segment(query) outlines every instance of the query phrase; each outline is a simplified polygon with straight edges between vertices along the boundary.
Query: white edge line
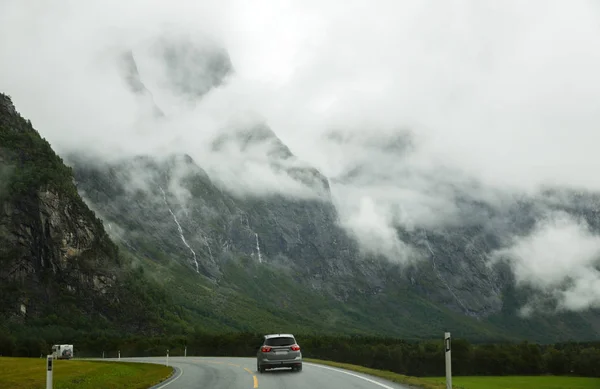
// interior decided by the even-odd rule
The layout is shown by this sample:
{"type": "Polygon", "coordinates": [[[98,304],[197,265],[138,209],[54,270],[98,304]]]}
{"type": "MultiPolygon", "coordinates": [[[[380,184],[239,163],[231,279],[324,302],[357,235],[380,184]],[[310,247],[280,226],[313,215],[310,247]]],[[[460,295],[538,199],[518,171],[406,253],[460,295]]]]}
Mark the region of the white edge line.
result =
{"type": "Polygon", "coordinates": [[[155,389],[160,389],[165,387],[176,381],[178,379],[183,375],[183,369],[179,368],[176,369],[179,370],[179,375],[172,379],[168,382],[160,386],[152,388],[155,389]]]}
{"type": "Polygon", "coordinates": [[[360,375],[356,374],[343,370],[329,367],[317,364],[309,363],[304,362],[304,364],[329,370],[335,371],[361,379],[372,383],[384,388],[389,389],[394,389],[394,388],[374,380],[364,377],[360,375]]]}

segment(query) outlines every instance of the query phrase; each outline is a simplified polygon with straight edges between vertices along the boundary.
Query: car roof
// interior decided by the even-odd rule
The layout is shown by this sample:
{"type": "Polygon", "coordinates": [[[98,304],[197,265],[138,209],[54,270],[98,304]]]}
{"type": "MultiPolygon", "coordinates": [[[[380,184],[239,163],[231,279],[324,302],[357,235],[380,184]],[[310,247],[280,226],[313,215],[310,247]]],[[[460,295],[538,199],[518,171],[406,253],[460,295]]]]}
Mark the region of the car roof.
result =
{"type": "Polygon", "coordinates": [[[280,337],[290,337],[294,338],[294,335],[290,334],[268,334],[263,337],[266,339],[280,337]]]}

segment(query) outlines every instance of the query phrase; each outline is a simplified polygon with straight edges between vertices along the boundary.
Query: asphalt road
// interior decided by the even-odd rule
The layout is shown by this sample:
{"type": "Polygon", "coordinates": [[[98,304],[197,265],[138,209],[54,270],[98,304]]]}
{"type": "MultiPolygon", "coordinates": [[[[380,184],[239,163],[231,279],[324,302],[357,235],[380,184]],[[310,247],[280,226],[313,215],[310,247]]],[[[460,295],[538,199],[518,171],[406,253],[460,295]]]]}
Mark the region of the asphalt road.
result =
{"type": "MultiPolygon", "coordinates": [[[[157,385],[152,389],[252,389],[256,388],[267,389],[318,389],[333,388],[356,389],[407,389],[407,387],[377,378],[345,370],[304,362],[302,372],[293,372],[289,369],[282,369],[270,370],[261,374],[256,371],[256,359],[251,358],[169,357],[169,365],[177,368],[176,374],[167,382],[157,385]]],[[[121,361],[158,363],[165,364],[166,357],[157,358],[121,358],[121,361]]]]}

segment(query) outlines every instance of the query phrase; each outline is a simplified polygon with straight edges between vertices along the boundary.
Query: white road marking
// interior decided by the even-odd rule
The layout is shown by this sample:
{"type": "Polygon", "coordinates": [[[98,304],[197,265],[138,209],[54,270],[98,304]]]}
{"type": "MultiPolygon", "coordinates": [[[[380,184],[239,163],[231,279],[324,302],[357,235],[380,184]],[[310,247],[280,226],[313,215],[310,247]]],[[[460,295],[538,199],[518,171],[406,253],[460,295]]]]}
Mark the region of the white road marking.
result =
{"type": "Polygon", "coordinates": [[[387,389],[396,389],[394,388],[374,380],[343,370],[334,368],[328,367],[321,365],[310,363],[306,363],[306,362],[303,364],[325,369],[335,371],[361,379],[367,381],[384,388],[387,389]]]}
{"type": "Polygon", "coordinates": [[[179,375],[178,375],[173,379],[165,384],[154,389],[161,389],[169,385],[174,382],[178,379],[183,375],[183,370],[182,368],[178,368],[179,372],[179,375]]]}

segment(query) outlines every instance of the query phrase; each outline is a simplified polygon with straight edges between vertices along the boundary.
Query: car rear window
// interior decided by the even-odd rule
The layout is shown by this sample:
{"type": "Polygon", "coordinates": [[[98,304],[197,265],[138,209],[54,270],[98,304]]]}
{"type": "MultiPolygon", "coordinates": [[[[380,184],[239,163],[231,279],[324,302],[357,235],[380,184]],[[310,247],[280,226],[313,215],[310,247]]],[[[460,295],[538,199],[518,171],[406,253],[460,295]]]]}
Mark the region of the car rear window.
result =
{"type": "Polygon", "coordinates": [[[294,344],[295,344],[295,342],[294,338],[290,337],[273,337],[275,338],[270,338],[266,339],[265,344],[265,345],[270,346],[276,346],[274,347],[281,346],[290,346],[294,344]]]}

